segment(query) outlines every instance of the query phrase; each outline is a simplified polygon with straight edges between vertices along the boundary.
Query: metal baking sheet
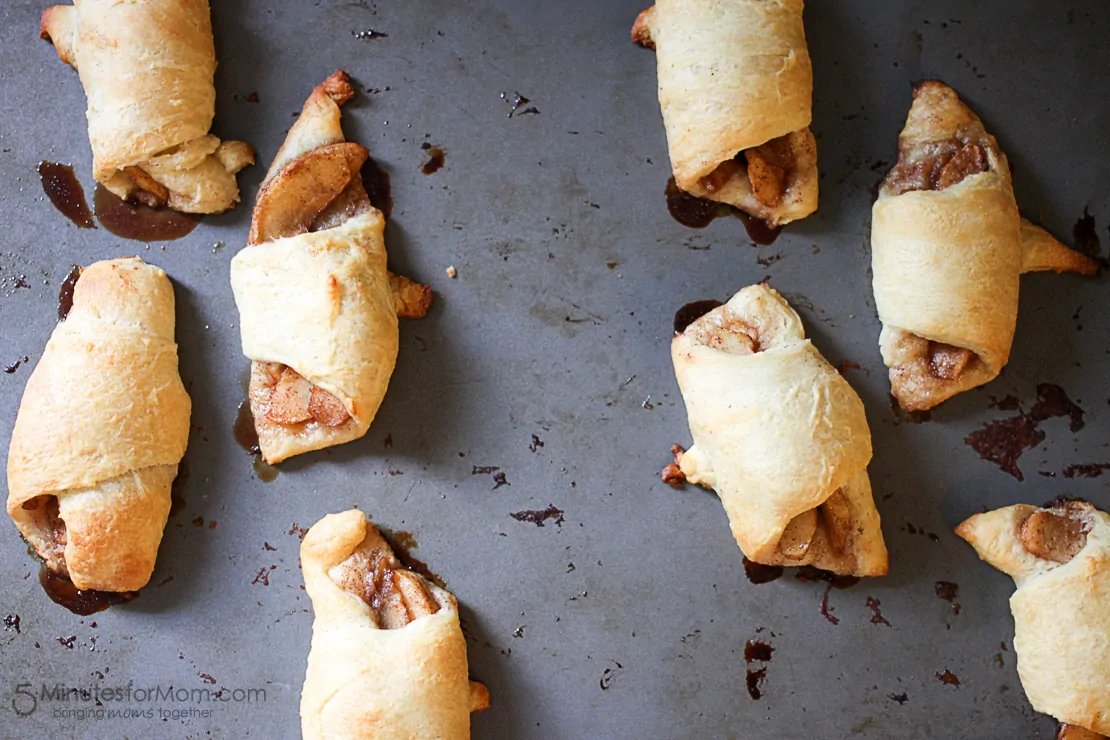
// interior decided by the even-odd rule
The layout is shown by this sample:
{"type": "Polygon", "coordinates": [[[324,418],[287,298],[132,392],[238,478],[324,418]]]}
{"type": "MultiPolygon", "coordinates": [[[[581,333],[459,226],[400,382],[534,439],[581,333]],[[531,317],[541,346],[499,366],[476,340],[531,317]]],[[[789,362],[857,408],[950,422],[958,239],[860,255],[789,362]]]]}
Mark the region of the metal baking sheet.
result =
{"type": "MultiPolygon", "coordinates": [[[[18,615],[20,627],[0,633],[0,727],[5,737],[295,737],[312,617],[298,567],[296,528],[355,505],[417,541],[412,553],[443,578],[463,605],[472,675],[490,686],[493,708],[473,718],[475,738],[1053,737],[1054,723],[1029,707],[1015,672],[1008,578],[982,563],[949,529],[972,512],[1071,493],[1108,507],[1107,477],[1064,477],[1069,465],[1108,463],[1106,280],[1050,275],[1023,277],[1018,335],[1004,377],[944,404],[926,424],[903,423],[891,411],[869,281],[869,217],[874,188],[892,162],[914,79],[936,77],[953,85],[988,124],[1012,160],[1023,212],[1066,240],[1086,210],[1104,244],[1110,236],[1109,148],[1110,24],[1098,0],[921,3],[811,0],[805,14],[816,79],[814,122],[822,172],[820,211],[757,249],[734,218],[690,231],[669,218],[662,193],[669,174],[652,54],[628,43],[636,0],[337,2],[215,0],[212,7],[219,57],[217,135],[254,144],[261,162],[241,175],[243,205],[174,242],[144,245],[72,226],[44,199],[35,170],[40,159],[73,164],[89,195],[93,184],[80,81],[37,36],[43,0],[15,0],[0,7],[0,213],[0,364],[38,357],[54,324],[59,284],[73,265],[133,253],[168,270],[176,286],[181,369],[194,403],[184,504],[169,520],[153,579],[136,602],[82,619],[47,601],[37,581],[38,568],[9,521],[0,524],[0,616],[18,615]],[[366,144],[392,177],[395,208],[386,239],[394,269],[434,285],[438,301],[426,320],[402,324],[400,359],[384,406],[365,440],[288,461],[272,484],[259,481],[231,433],[246,374],[228,276],[229,261],[244,241],[259,179],[310,89],[338,66],[356,76],[362,93],[344,111],[348,137],[366,144]],[[786,577],[759,587],[748,582],[719,501],[698,488],[677,492],[657,480],[671,444],[689,439],[668,353],[672,312],[690,299],[723,298],[765,276],[798,307],[819,349],[845,371],[866,402],[876,447],[871,473],[891,558],[891,574],[829,595],[835,626],[817,611],[825,585],[786,577]],[[1058,385],[1086,412],[1076,433],[1063,418],[1043,422],[1044,441],[1019,459],[1024,482],[980,459],[963,439],[983,424],[1014,415],[991,404],[1011,394],[1028,411],[1042,382],[1058,385]],[[224,689],[233,701],[119,704],[154,716],[99,718],[88,703],[42,699],[28,716],[24,683],[40,698],[42,686],[224,689]],[[443,169],[426,177],[424,141],[446,150],[443,169]],[[551,505],[563,513],[538,525],[510,515],[551,505]],[[770,662],[744,662],[748,639],[773,646],[770,662]],[[957,582],[959,611],[933,593],[937,581],[957,582]],[[748,672],[765,668],[758,701],[748,696],[748,672]],[[871,619],[873,598],[887,624],[871,619]],[[518,94],[530,102],[509,116],[518,94]]],[[[6,450],[29,365],[0,376],[0,445],[6,450]]]]}

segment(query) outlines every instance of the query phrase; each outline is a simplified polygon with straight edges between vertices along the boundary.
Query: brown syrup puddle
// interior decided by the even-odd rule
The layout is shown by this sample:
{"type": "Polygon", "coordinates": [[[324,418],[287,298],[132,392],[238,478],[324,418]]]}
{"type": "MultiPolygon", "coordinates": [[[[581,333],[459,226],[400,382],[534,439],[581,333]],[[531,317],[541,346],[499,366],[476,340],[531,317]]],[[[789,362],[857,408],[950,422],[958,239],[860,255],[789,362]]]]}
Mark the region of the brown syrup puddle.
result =
{"type": "Polygon", "coordinates": [[[94,206],[97,219],[106,230],[119,237],[143,242],[168,241],[182,238],[194,230],[199,223],[200,217],[196,215],[181,213],[165,207],[156,209],[140,204],[124,201],[98,183],[94,192],[94,206]]]}
{"type": "Polygon", "coordinates": [[[1074,434],[1084,427],[1084,411],[1070,400],[1063,389],[1053,384],[1043,383],[1037,386],[1037,400],[1030,412],[1024,413],[1014,398],[1007,398],[997,404],[999,408],[1018,411],[1017,416],[984,424],[981,429],[970,434],[964,440],[982,459],[995,464],[1020,481],[1025,479],[1017,465],[1017,461],[1025,451],[1037,446],[1047,437],[1039,427],[1041,423],[1051,418],[1069,417],[1069,430],[1074,434]]]}
{"type": "Polygon", "coordinates": [[[763,694],[763,683],[767,674],[767,669],[765,665],[756,669],[752,669],[752,663],[758,662],[766,664],[770,662],[774,651],[773,647],[763,642],[750,640],[746,642],[744,655],[747,666],[746,675],[746,682],[748,693],[753,700],[760,700],[763,694]]]}
{"type": "Polygon", "coordinates": [[[62,284],[59,293],[58,318],[59,322],[64,321],[67,317],[73,305],[75,287],[80,275],[82,269],[78,266],[74,265],[62,284]]]}
{"type": "Polygon", "coordinates": [[[753,562],[744,556],[742,560],[746,576],[752,584],[759,585],[773,582],[782,576],[784,572],[784,567],[776,565],[766,565],[753,562]]]}
{"type": "Polygon", "coordinates": [[[959,614],[962,606],[956,600],[958,597],[958,584],[953,582],[941,581],[935,582],[935,592],[936,596],[950,604],[954,614],[959,614]]]}
{"type": "Polygon", "coordinates": [[[433,146],[429,142],[423,142],[421,148],[429,154],[429,160],[422,166],[422,171],[424,175],[432,175],[441,169],[445,163],[445,150],[439,147],[433,146]]]}
{"type": "Polygon", "coordinates": [[[674,315],[674,330],[675,334],[680,334],[690,325],[711,311],[723,305],[722,302],[712,299],[706,299],[688,303],[681,307],[674,315]]]}
{"type": "Polygon", "coordinates": [[[71,166],[45,161],[41,161],[37,168],[43,190],[57,210],[80,228],[95,229],[95,224],[82,188],[71,166]]]}
{"type": "Polygon", "coordinates": [[[233,428],[234,438],[239,445],[252,456],[254,460],[253,465],[255,473],[262,482],[269,483],[276,479],[280,472],[278,468],[267,463],[262,459],[258,437],[249,403],[245,401],[240,404],[233,428]]]}
{"type": "Polygon", "coordinates": [[[280,472],[278,468],[267,463],[262,458],[260,455],[254,457],[253,468],[259,480],[265,483],[273,482],[278,476],[280,472]]]}
{"type": "Polygon", "coordinates": [[[427,564],[412,555],[411,550],[417,548],[418,544],[414,536],[409,532],[402,530],[391,530],[378,526],[379,531],[404,567],[442,588],[446,588],[446,582],[431,571],[427,564]]]}
{"type": "Polygon", "coordinates": [[[44,564],[40,568],[40,583],[51,600],[77,615],[86,616],[105,610],[114,605],[128,603],[138,597],[139,592],[111,592],[77,589],[69,578],[53,571],[44,564]]]}
{"type": "Polygon", "coordinates": [[[678,187],[675,180],[672,176],[668,181],[665,192],[668,210],[672,217],[681,224],[690,228],[704,228],[717,218],[734,215],[743,222],[750,238],[757,245],[768,246],[776,240],[783,229],[770,227],[764,221],[755,218],[731,206],[695,196],[685,192],[678,187]]]}
{"type": "Polygon", "coordinates": [[[372,157],[368,157],[361,171],[364,188],[372,206],[380,210],[387,219],[391,217],[393,206],[390,178],[388,174],[372,157]]]}
{"type": "Polygon", "coordinates": [[[1073,246],[1075,250],[1098,261],[1104,268],[1110,266],[1110,262],[1102,256],[1100,239],[1097,233],[1095,219],[1085,206],[1083,216],[1079,218],[1073,227],[1072,233],[1073,239],[1073,246]]]}
{"type": "Polygon", "coordinates": [[[673,218],[681,224],[690,228],[704,228],[721,215],[721,204],[708,200],[702,199],[685,192],[678,187],[674,177],[670,177],[667,183],[665,192],[668,210],[673,218]]]}
{"type": "Polygon", "coordinates": [[[747,641],[745,648],[745,661],[749,663],[754,661],[765,662],[769,662],[774,651],[773,647],[765,643],[758,641],[747,641]]]}
{"type": "Polygon", "coordinates": [[[767,670],[765,666],[754,670],[750,668],[746,669],[746,681],[748,693],[753,700],[759,700],[762,696],[762,686],[767,674],[767,670]]]}

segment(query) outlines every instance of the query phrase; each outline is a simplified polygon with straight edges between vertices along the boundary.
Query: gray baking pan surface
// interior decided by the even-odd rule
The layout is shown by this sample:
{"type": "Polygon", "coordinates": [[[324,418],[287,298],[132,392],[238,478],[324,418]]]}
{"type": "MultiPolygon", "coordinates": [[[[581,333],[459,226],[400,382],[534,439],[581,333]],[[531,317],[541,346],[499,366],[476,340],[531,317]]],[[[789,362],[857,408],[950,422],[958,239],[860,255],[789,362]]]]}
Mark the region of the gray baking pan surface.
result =
{"type": "Polygon", "coordinates": [[[652,54],[628,42],[637,0],[336,2],[216,0],[212,9],[219,60],[216,135],[253,144],[260,162],[240,175],[243,204],[176,241],[146,245],[71,225],[43,196],[35,166],[42,160],[72,164],[89,196],[93,185],[80,80],[37,35],[43,0],[15,0],[0,7],[0,214],[0,365],[30,360],[0,377],[0,447],[6,449],[24,385],[56,321],[59,287],[72,265],[134,253],[166,269],[175,283],[181,371],[195,403],[182,504],[169,519],[154,576],[137,601],[81,618],[48,601],[38,582],[39,568],[9,521],[0,522],[0,706],[0,734],[7,737],[291,738],[299,736],[298,705],[313,619],[298,567],[298,531],[328,513],[359,506],[383,526],[411,534],[412,554],[443,578],[462,604],[472,676],[489,685],[493,707],[472,719],[476,738],[1051,738],[1055,724],[1029,707],[1016,674],[1008,604],[1013,585],[949,532],[963,518],[988,508],[1073,494],[1110,507],[1102,463],[1110,463],[1105,280],[1043,274],[1023,278],[1018,334],[1003,378],[945,403],[926,423],[910,423],[891,411],[868,272],[870,210],[875,186],[892,163],[914,80],[940,78],[955,87],[995,134],[1014,164],[1016,193],[1026,215],[1070,243],[1110,238],[1109,24],[1101,1],[886,2],[811,0],[805,16],[815,71],[814,122],[822,171],[820,211],[757,249],[734,218],[692,231],[670,218],[663,194],[669,171],[652,54]],[[261,482],[231,433],[247,374],[228,277],[229,261],[244,242],[258,182],[311,88],[340,66],[357,78],[360,94],[345,110],[344,127],[391,174],[395,207],[386,237],[393,268],[434,286],[437,301],[427,319],[402,323],[400,360],[381,412],[364,440],[290,460],[273,483],[261,482]],[[701,489],[674,490],[658,481],[672,443],[690,443],[668,352],[674,310],[690,300],[726,297],[766,277],[798,307],[816,344],[865,399],[874,436],[873,485],[890,552],[891,574],[827,595],[827,618],[818,610],[828,585],[785,577],[762,586],[749,583],[718,499],[701,489]],[[1016,461],[1024,481],[981,458],[963,440],[983,425],[1017,415],[993,403],[1011,395],[1028,412],[1042,383],[1058,386],[1083,410],[1081,429],[1058,417],[1039,424],[1045,438],[1016,461]],[[130,685],[137,689],[206,689],[232,699],[116,703],[139,716],[98,718],[95,703],[43,698],[42,686],[84,689],[130,685]],[[445,150],[444,167],[425,176],[426,142],[445,150]],[[748,640],[771,646],[769,660],[745,660],[748,640]],[[958,584],[952,603],[936,596],[937,582],[958,584]]]}

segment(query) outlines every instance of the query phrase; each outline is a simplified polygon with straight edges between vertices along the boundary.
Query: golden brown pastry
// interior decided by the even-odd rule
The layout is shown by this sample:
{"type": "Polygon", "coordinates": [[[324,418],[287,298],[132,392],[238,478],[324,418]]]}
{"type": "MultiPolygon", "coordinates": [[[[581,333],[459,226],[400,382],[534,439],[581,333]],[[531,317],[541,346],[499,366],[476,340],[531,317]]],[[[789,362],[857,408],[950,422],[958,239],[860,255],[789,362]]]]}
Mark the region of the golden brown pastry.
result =
{"type": "Polygon", "coordinates": [[[170,508],[170,488],[187,445],[191,404],[178,373],[173,288],[165,272],[134,257],[98,262],[82,270],[75,287],[72,310],[55,329],[24,391],[9,449],[7,510],[26,539],[52,571],[68,576],[79,590],[133,591],[148,583],[170,508]]]}
{"type": "Polygon", "coordinates": [[[818,185],[816,142],[810,130],[813,78],[802,20],[804,1],[750,2],[743,0],[660,0],[638,17],[632,31],[632,41],[656,50],[658,65],[658,90],[676,185],[690,194],[730,205],[775,227],[807,216],[817,209],[818,185]]]}
{"type": "Polygon", "coordinates": [[[663,471],[666,482],[688,480],[715,490],[725,507],[734,537],[747,559],[770,565],[811,565],[834,573],[861,576],[884,575],[888,570],[888,557],[866,470],[872,454],[870,433],[861,399],[805,336],[799,316],[777,292],[761,283],[739,291],[729,302],[708,312],[675,335],[672,344],[672,357],[694,444],[686,453],[676,448],[676,463],[663,471]]]}
{"type": "Polygon", "coordinates": [[[449,593],[404,568],[374,526],[357,510],[325,516],[308,531],[301,548],[302,571],[315,614],[311,647],[301,702],[302,733],[305,740],[464,740],[470,737],[470,713],[489,707],[489,694],[483,684],[469,681],[465,639],[461,630],[456,599],[449,593]]]}
{"type": "Polygon", "coordinates": [[[882,327],[880,345],[893,393],[904,410],[927,410],[956,394],[993,380],[1007,363],[1016,325],[1020,273],[1041,270],[1094,274],[1099,267],[1094,260],[1065,247],[1045,231],[1021,218],[1014,196],[1009,165],[996,141],[950,87],[934,80],[918,85],[906,124],[899,138],[899,160],[883,183],[872,213],[873,285],[882,327]]]}
{"type": "Polygon", "coordinates": [[[387,272],[384,240],[385,216],[371,205],[359,172],[369,155],[365,147],[344,140],[339,106],[355,95],[345,72],[338,71],[315,89],[279,151],[258,195],[247,245],[231,262],[231,281],[240,315],[243,353],[252,360],[249,398],[263,458],[273,464],[292,456],[360,438],[366,433],[385,395],[398,350],[398,317],[424,316],[432,299],[431,289],[387,272]]]}
{"type": "Polygon", "coordinates": [[[1070,725],[1066,723],[1061,723],[1056,740],[1105,740],[1106,736],[1075,725],[1070,725]]]}
{"type": "Polygon", "coordinates": [[[74,4],[48,7],[41,18],[41,37],[52,40],[62,60],[77,68],[88,99],[87,114],[96,180],[120,198],[192,213],[218,213],[232,207],[240,199],[234,174],[253,161],[253,150],[243,142],[223,142],[209,133],[215,110],[215,49],[207,0],[74,0],[74,4]]]}
{"type": "MultiPolygon", "coordinates": [[[[1015,624],[1014,644],[1019,675],[1032,707],[1068,725],[1110,736],[1110,531],[1110,516],[1084,501],[1062,501],[1045,508],[1017,505],[973,516],[957,527],[956,534],[971,544],[982,559],[1013,578],[1018,588],[1009,601],[1015,624]]],[[[1076,730],[1062,737],[1089,737],[1076,730]]]]}

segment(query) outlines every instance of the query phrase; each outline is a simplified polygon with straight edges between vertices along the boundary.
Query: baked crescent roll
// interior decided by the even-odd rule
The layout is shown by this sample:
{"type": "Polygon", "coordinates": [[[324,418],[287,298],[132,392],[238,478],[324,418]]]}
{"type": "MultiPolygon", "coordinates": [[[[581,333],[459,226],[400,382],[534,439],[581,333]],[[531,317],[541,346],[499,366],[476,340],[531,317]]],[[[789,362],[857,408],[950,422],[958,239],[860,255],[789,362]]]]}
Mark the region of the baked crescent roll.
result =
{"type": "Polygon", "coordinates": [[[77,69],[88,99],[87,115],[95,179],[120,198],[192,213],[219,213],[231,207],[240,199],[234,174],[253,161],[253,150],[243,142],[223,142],[209,133],[215,110],[215,49],[207,0],[74,0],[74,4],[48,7],[41,17],[41,36],[53,42],[61,59],[77,69]]]}
{"type": "Polygon", "coordinates": [[[384,397],[398,351],[398,316],[423,316],[432,299],[431,289],[387,272],[384,238],[385,216],[370,203],[359,173],[369,154],[363,146],[345,141],[340,124],[340,105],[355,95],[345,72],[338,71],[316,88],[278,153],[258,195],[247,246],[231,262],[231,282],[240,316],[242,350],[252,361],[249,395],[262,457],[273,464],[291,456],[360,438],[366,433],[384,397]]]}
{"type": "Polygon", "coordinates": [[[972,545],[983,560],[1014,578],[1017,589],[1009,601],[1015,624],[1014,645],[1019,676],[1032,707],[1066,724],[1110,736],[1110,516],[1085,502],[1063,501],[1047,508],[1017,505],[976,515],[959,525],[955,533],[972,545]]]}
{"type": "Polygon", "coordinates": [[[178,372],[173,288],[164,271],[133,257],[95,263],[81,271],[68,317],[57,325],[25,389],[9,448],[7,510],[23,536],[52,571],[68,576],[79,590],[133,591],[148,583],[170,508],[170,489],[187,445],[191,404],[178,372]]]}
{"type": "Polygon", "coordinates": [[[899,138],[899,160],[882,185],[873,210],[872,239],[873,282],[878,313],[883,325],[879,343],[894,395],[904,410],[926,410],[961,392],[993,380],[1007,363],[1016,325],[1020,274],[1038,269],[1094,274],[1098,268],[1096,261],[1064,246],[1042,229],[1021,218],[1013,193],[1009,164],[996,141],[950,87],[933,80],[918,85],[906,124],[899,138]]]}
{"type": "Polygon", "coordinates": [[[863,403],[847,382],[805,337],[800,317],[776,291],[762,284],[744,288],[725,304],[705,314],[674,336],[671,356],[687,411],[693,446],[684,453],[677,447],[675,464],[663,472],[666,480],[685,479],[717,491],[727,513],[733,534],[744,555],[754,562],[775,565],[811,565],[834,573],[860,576],[883,575],[888,571],[887,554],[866,468],[873,452],[863,403]]]}
{"type": "Polygon", "coordinates": [[[816,142],[810,130],[813,76],[802,20],[804,1],[752,2],[748,0],[660,0],[638,17],[632,31],[632,40],[657,51],[659,96],[674,177],[679,188],[693,195],[731,205],[775,227],[807,216],[817,209],[818,185],[816,142]]]}
{"type": "Polygon", "coordinates": [[[376,529],[357,509],[325,516],[308,531],[301,548],[302,571],[315,614],[310,652],[301,702],[302,733],[305,740],[425,740],[462,740],[470,737],[469,714],[489,707],[489,694],[484,685],[468,681],[466,645],[454,596],[404,568],[376,529]]]}

